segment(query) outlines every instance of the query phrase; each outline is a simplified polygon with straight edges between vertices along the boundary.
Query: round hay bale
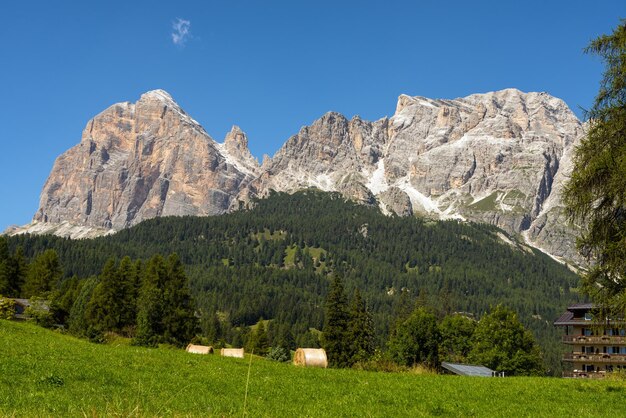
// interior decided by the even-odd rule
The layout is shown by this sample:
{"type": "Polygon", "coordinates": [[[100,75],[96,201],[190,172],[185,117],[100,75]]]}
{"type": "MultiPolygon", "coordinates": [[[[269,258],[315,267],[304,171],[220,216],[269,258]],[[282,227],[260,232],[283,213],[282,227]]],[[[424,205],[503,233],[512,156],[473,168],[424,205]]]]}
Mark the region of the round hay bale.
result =
{"type": "Polygon", "coordinates": [[[294,365],[308,367],[315,367],[328,368],[328,363],[326,353],[324,349],[318,348],[298,348],[295,353],[293,363],[294,365]]]}
{"type": "Polygon", "coordinates": [[[186,351],[190,353],[203,354],[212,354],[214,351],[213,347],[200,345],[189,344],[186,348],[186,351]]]}
{"type": "Polygon", "coordinates": [[[244,358],[244,349],[242,348],[222,348],[220,352],[221,356],[225,357],[244,358]]]}

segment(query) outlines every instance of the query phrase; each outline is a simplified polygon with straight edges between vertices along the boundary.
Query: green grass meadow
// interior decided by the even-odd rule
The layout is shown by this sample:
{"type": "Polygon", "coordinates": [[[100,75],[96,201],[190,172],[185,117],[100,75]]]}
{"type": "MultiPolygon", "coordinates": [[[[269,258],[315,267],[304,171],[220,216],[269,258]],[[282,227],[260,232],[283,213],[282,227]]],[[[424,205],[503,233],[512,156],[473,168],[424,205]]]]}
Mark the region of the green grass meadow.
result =
{"type": "Polygon", "coordinates": [[[177,349],[149,349],[113,343],[104,345],[91,343],[29,324],[0,320],[0,416],[17,417],[50,416],[257,416],[280,417],[303,416],[317,417],[368,416],[392,417],[437,416],[542,416],[607,417],[626,416],[626,381],[587,381],[551,378],[479,378],[323,369],[306,369],[252,357],[248,394],[244,411],[245,391],[249,360],[222,358],[218,355],[193,355],[177,349]]]}

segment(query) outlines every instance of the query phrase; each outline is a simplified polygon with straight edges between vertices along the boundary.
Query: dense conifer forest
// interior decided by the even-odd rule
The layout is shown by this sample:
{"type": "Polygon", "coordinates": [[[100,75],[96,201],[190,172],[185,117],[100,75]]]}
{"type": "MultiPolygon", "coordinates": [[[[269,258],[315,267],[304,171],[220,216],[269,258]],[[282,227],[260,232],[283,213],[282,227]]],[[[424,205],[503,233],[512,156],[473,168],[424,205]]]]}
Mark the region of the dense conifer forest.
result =
{"type": "Polygon", "coordinates": [[[395,326],[417,306],[427,308],[440,319],[455,311],[477,319],[499,304],[516,312],[521,322],[532,331],[540,344],[548,373],[560,373],[560,337],[551,322],[570,304],[580,298],[573,289],[578,285],[578,276],[539,251],[520,244],[495,227],[471,223],[385,216],[376,208],[349,202],[337,194],[306,190],[291,195],[278,193],[259,201],[250,209],[213,217],[174,217],[153,219],[110,236],[87,240],[72,240],[49,236],[15,236],[7,239],[6,259],[34,260],[47,250],[55,250],[62,270],[61,287],[69,288],[89,278],[92,290],[105,265],[130,257],[122,264],[129,268],[131,261],[138,266],[159,255],[177,254],[186,272],[203,338],[212,343],[242,345],[249,341],[254,324],[262,324],[270,346],[317,346],[324,321],[327,294],[335,277],[341,277],[348,300],[352,300],[358,291],[372,317],[375,347],[385,348],[395,326]]]}

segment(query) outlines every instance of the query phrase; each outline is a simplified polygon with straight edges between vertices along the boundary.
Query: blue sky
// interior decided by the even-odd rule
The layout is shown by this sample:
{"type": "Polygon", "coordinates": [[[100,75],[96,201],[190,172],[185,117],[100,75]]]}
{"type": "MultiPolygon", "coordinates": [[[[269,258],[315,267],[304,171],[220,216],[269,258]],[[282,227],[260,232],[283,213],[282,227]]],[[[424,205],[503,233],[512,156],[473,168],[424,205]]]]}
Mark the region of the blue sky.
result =
{"type": "Polygon", "coordinates": [[[158,88],[165,90],[220,143],[233,123],[248,133],[252,153],[261,159],[263,154],[273,155],[289,136],[330,110],[374,120],[393,113],[399,93],[437,98],[453,98],[511,87],[526,91],[544,91],[561,98],[580,116],[579,107],[588,108],[597,92],[602,69],[599,59],[581,53],[590,40],[613,29],[626,14],[626,2],[620,1],[457,1],[263,1],[110,1],[102,2],[64,1],[13,1],[0,4],[0,142],[0,231],[12,224],[27,224],[37,209],[40,191],[57,156],[79,142],[82,130],[89,119],[115,102],[136,101],[143,92],[158,88]]]}

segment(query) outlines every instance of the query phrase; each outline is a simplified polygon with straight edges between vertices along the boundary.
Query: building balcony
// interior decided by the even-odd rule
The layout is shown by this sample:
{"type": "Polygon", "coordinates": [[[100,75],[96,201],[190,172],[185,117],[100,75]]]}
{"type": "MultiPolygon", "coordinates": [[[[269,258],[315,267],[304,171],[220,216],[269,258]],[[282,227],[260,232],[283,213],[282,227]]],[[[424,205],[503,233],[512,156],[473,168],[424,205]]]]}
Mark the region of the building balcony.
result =
{"type": "Polygon", "coordinates": [[[576,363],[586,363],[591,364],[596,363],[619,364],[626,364],[626,355],[622,354],[614,354],[602,353],[598,354],[582,353],[565,353],[563,356],[563,361],[566,361],[576,363]]]}
{"type": "Polygon", "coordinates": [[[564,335],[562,341],[566,344],[594,345],[602,345],[613,346],[626,345],[626,336],[610,336],[606,335],[598,336],[570,335],[564,335]]]}
{"type": "Polygon", "coordinates": [[[575,371],[572,371],[568,372],[563,372],[562,377],[567,378],[578,378],[599,379],[603,379],[606,377],[607,373],[605,371],[593,372],[575,371]]]}

